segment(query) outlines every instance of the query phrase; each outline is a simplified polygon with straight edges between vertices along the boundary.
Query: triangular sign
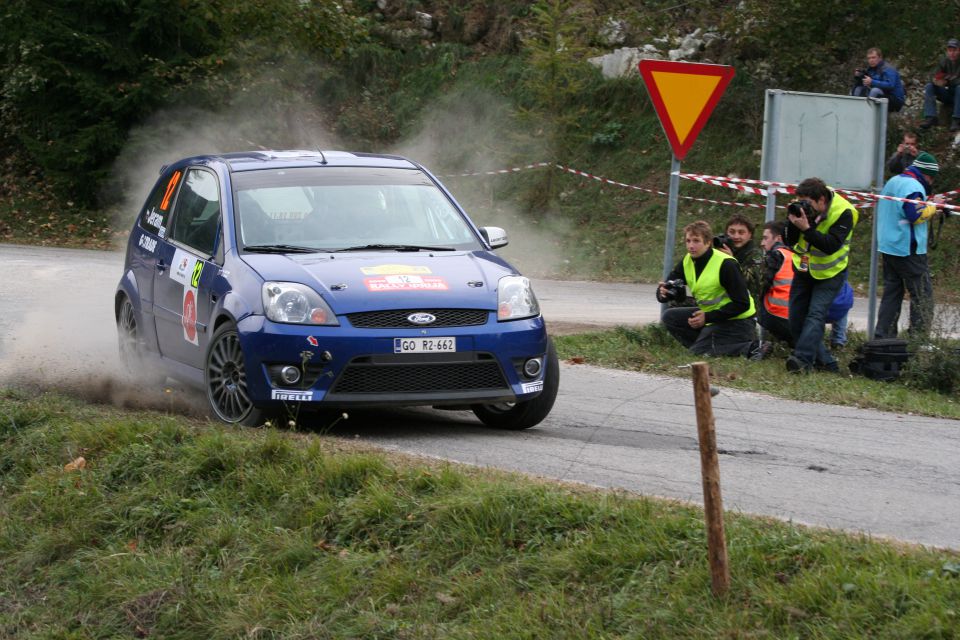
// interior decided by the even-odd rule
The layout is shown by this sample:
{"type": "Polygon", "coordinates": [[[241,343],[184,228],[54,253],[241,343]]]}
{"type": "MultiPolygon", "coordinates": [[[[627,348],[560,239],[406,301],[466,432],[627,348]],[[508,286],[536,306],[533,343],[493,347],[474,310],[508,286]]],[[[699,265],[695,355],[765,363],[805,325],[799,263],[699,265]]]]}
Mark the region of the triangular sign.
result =
{"type": "Polygon", "coordinates": [[[734,68],[730,66],[645,59],[639,62],[639,68],[665,133],[678,160],[682,160],[693,144],[734,75],[734,68]]]}

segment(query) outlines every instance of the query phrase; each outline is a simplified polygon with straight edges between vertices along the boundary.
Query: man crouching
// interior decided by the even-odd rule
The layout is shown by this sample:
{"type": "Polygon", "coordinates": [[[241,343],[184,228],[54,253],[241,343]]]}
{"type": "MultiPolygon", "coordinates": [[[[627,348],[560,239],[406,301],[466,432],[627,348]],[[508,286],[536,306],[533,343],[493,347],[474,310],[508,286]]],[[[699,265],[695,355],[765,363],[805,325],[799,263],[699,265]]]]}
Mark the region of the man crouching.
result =
{"type": "Polygon", "coordinates": [[[749,356],[751,349],[756,349],[755,306],[735,258],[712,247],[713,236],[709,223],[697,220],[684,228],[687,255],[674,267],[666,282],[661,282],[656,297],[661,303],[673,300],[684,300],[683,283],[690,287],[690,294],[696,301],[697,307],[674,307],[663,312],[662,321],[667,330],[682,344],[697,355],[738,355],[749,356]]]}

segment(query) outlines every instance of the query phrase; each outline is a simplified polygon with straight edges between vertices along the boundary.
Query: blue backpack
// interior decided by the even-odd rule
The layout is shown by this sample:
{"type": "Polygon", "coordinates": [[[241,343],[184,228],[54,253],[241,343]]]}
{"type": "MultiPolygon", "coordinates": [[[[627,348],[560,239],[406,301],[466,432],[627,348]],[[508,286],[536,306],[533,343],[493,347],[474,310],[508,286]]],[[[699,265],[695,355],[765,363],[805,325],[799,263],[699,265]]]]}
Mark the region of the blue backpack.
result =
{"type": "Polygon", "coordinates": [[[853,306],[853,290],[848,281],[844,281],[843,286],[831,304],[827,312],[826,323],[832,323],[837,322],[845,316],[853,306]]]}

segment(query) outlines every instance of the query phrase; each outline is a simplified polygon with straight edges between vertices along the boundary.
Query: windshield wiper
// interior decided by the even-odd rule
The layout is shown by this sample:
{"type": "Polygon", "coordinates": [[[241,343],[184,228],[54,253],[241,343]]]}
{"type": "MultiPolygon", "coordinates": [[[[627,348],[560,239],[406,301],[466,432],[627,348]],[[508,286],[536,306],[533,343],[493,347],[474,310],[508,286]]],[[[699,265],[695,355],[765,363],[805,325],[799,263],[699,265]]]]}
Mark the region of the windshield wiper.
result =
{"type": "Polygon", "coordinates": [[[418,251],[455,251],[455,247],[413,245],[409,244],[367,244],[338,249],[339,252],[345,252],[371,250],[389,250],[415,252],[418,251]]]}
{"type": "Polygon", "coordinates": [[[313,253],[322,252],[326,250],[314,248],[294,245],[282,244],[262,244],[260,245],[248,245],[244,247],[244,251],[263,253],[313,253]]]}

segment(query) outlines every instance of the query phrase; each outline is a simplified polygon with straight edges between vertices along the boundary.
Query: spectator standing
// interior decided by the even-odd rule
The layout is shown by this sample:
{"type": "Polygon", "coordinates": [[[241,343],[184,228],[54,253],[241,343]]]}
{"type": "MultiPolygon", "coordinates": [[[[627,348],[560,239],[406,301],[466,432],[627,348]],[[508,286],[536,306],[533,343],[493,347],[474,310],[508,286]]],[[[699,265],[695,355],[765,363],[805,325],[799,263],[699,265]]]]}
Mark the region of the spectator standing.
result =
{"type": "MultiPolygon", "coordinates": [[[[881,199],[877,203],[877,227],[878,249],[882,256],[883,266],[883,294],[878,314],[876,336],[880,338],[892,338],[897,336],[900,311],[905,288],[910,294],[910,333],[912,337],[925,337],[929,331],[933,316],[932,286],[927,258],[928,219],[937,211],[934,203],[921,204],[881,199]]],[[[881,194],[911,200],[926,200],[930,193],[930,188],[939,170],[937,159],[927,152],[921,152],[909,168],[886,182],[881,194]]],[[[935,197],[933,203],[943,202],[943,197],[935,197]]]]}
{"type": "MultiPolygon", "coordinates": [[[[748,355],[756,347],[755,334],[755,307],[735,258],[712,248],[713,235],[708,223],[701,220],[687,225],[684,230],[687,253],[668,276],[668,281],[681,280],[685,282],[696,302],[697,307],[674,307],[663,312],[662,321],[667,330],[682,344],[696,355],[748,355]]],[[[662,281],[657,291],[657,301],[666,302],[671,298],[671,293],[662,281]]]]}
{"type": "Polygon", "coordinates": [[[906,95],[901,78],[897,70],[883,59],[881,49],[873,47],[867,50],[867,69],[856,69],[855,76],[856,83],[851,92],[855,96],[878,98],[887,98],[889,102],[888,107],[888,112],[897,112],[903,107],[906,95]]]}
{"type": "Polygon", "coordinates": [[[928,129],[938,124],[937,109],[937,101],[952,108],[952,121],[950,127],[951,132],[960,130],[960,40],[951,37],[946,46],[946,54],[940,61],[935,70],[932,82],[925,85],[923,114],[925,118],[924,122],[920,125],[920,129],[928,129]]]}
{"type": "Polygon", "coordinates": [[[856,209],[843,197],[829,188],[818,178],[809,178],[802,181],[796,189],[797,200],[788,207],[788,217],[784,235],[784,242],[793,249],[794,276],[791,285],[789,304],[789,322],[795,348],[785,364],[788,371],[802,373],[816,369],[837,372],[839,368],[836,360],[823,344],[825,325],[828,309],[845,281],[849,259],[850,243],[858,217],[856,209]]]}
{"type": "Polygon", "coordinates": [[[917,134],[913,132],[904,132],[902,142],[898,145],[897,150],[887,161],[887,170],[892,175],[897,175],[903,172],[907,167],[911,165],[918,154],[917,139],[917,134]]]}
{"type": "Polygon", "coordinates": [[[720,249],[735,258],[743,275],[755,305],[759,305],[763,287],[763,261],[764,253],[761,247],[757,246],[753,239],[755,225],[745,216],[741,214],[735,214],[727,221],[725,232],[729,239],[729,245],[725,245],[720,249]]]}

